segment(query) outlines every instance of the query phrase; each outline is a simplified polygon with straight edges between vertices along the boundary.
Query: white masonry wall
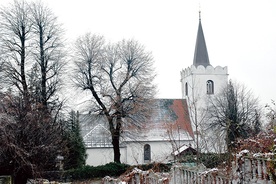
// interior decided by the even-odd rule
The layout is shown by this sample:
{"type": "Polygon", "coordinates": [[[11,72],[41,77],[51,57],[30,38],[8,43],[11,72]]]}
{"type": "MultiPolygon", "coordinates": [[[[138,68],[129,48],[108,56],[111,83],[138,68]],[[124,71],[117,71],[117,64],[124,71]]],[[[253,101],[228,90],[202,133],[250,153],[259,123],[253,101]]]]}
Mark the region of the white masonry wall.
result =
{"type": "Polygon", "coordinates": [[[205,67],[200,65],[201,66],[196,67],[193,65],[181,71],[181,76],[182,94],[183,98],[187,100],[189,112],[193,130],[196,134],[196,125],[198,126],[198,130],[200,135],[199,140],[201,151],[208,152],[223,152],[224,148],[222,146],[223,139],[215,142],[213,141],[218,139],[214,136],[215,132],[210,132],[205,131],[207,128],[207,124],[210,120],[208,116],[208,101],[212,98],[220,93],[221,89],[227,85],[228,81],[228,68],[219,66],[216,67],[210,66],[205,67]],[[214,94],[207,94],[207,81],[212,79],[214,86],[214,94]],[[185,90],[186,82],[188,85],[188,95],[186,95],[186,88],[185,90]]]}
{"type": "MultiPolygon", "coordinates": [[[[87,148],[86,150],[87,156],[86,165],[96,166],[100,165],[104,165],[108,163],[113,162],[114,159],[113,154],[113,148],[111,147],[96,147],[92,148],[87,148]]],[[[121,148],[121,161],[122,163],[126,163],[126,147],[122,147],[124,148],[121,148]]]]}
{"type": "MultiPolygon", "coordinates": [[[[128,141],[127,146],[123,147],[120,149],[121,153],[121,162],[124,163],[131,165],[143,164],[147,164],[144,161],[144,146],[149,143],[151,150],[151,161],[154,162],[159,162],[166,163],[171,161],[175,158],[171,155],[173,151],[171,143],[168,141],[146,141],[140,142],[136,141],[138,142],[129,142],[128,141]]],[[[87,148],[86,152],[87,156],[86,165],[98,166],[99,165],[105,165],[106,163],[113,162],[113,148],[109,147],[110,148],[97,147],[99,148],[87,148]]],[[[179,142],[182,146],[184,144],[188,145],[192,142],[188,140],[182,140],[179,142]]]]}
{"type": "Polygon", "coordinates": [[[207,97],[208,99],[207,91],[206,81],[211,80],[214,82],[214,95],[218,94],[221,88],[223,88],[228,82],[228,71],[227,67],[222,67],[218,66],[214,68],[213,66],[209,66],[205,67],[200,65],[201,66],[195,67],[193,64],[192,66],[185,69],[181,71],[181,77],[182,93],[182,97],[188,101],[195,100],[200,101],[199,106],[205,106],[204,102],[207,97]],[[188,96],[185,95],[185,87],[186,81],[188,84],[188,96]]]}

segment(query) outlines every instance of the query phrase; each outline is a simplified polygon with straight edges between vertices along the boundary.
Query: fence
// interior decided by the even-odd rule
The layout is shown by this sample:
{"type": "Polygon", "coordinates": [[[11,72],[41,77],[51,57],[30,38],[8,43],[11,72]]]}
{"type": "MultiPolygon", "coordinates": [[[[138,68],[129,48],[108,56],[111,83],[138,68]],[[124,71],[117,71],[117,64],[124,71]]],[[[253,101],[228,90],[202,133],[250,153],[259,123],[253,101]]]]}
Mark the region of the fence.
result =
{"type": "Polygon", "coordinates": [[[275,166],[276,162],[273,160],[271,154],[270,156],[258,155],[259,156],[254,155],[250,157],[248,156],[242,155],[236,157],[236,160],[232,164],[232,169],[228,172],[214,168],[215,169],[207,169],[201,165],[196,167],[191,167],[179,164],[172,167],[170,173],[155,173],[151,170],[147,171],[142,171],[136,168],[130,173],[122,177],[115,179],[106,176],[103,180],[103,184],[242,184],[274,184],[276,179],[275,166]]]}
{"type": "Polygon", "coordinates": [[[194,167],[178,166],[174,166],[171,171],[170,174],[171,172],[170,184],[218,184],[224,184],[229,183],[230,179],[224,174],[222,173],[217,169],[208,169],[198,166],[200,167],[194,167]]]}
{"type": "Polygon", "coordinates": [[[232,169],[232,179],[233,183],[237,183],[252,184],[271,184],[275,183],[275,160],[273,159],[273,155],[264,155],[266,154],[259,155],[255,155],[257,154],[250,156],[245,156],[237,157],[236,161],[237,162],[233,163],[232,169]]]}

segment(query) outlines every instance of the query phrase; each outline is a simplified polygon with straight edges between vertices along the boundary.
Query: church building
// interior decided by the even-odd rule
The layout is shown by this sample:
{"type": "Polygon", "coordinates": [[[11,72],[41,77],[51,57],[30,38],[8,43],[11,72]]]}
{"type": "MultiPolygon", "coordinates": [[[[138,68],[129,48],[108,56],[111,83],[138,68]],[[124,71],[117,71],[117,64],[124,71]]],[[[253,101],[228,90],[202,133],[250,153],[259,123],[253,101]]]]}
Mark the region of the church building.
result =
{"type": "MultiPolygon", "coordinates": [[[[202,136],[204,120],[204,109],[207,104],[207,99],[217,94],[222,87],[227,84],[228,78],[227,67],[221,67],[219,66],[213,67],[210,63],[202,27],[200,15],[195,49],[193,64],[185,69],[181,71],[182,99],[155,99],[153,107],[154,111],[148,121],[144,123],[142,131],[136,133],[131,130],[123,130],[120,147],[121,155],[121,162],[129,164],[143,164],[151,162],[161,162],[166,163],[174,160],[177,156],[182,154],[191,149],[191,147],[196,148],[196,142],[200,139],[199,147],[208,140],[203,140],[202,136]],[[127,136],[129,132],[132,132],[132,136],[127,136]],[[198,135],[200,135],[198,140],[198,135]]],[[[106,164],[113,161],[113,150],[111,142],[111,138],[106,118],[91,114],[80,115],[81,128],[83,137],[87,150],[88,159],[86,163],[93,166],[106,164]]]]}
{"type": "MultiPolygon", "coordinates": [[[[121,135],[120,146],[121,162],[126,163],[131,165],[144,164],[152,162],[160,162],[165,163],[174,161],[176,157],[184,152],[191,150],[191,146],[194,141],[194,135],[189,116],[186,100],[180,99],[155,99],[153,105],[153,111],[150,118],[144,123],[140,129],[132,129],[124,128],[121,135]]],[[[113,150],[111,142],[111,135],[108,129],[108,124],[106,118],[102,116],[90,114],[80,115],[79,120],[81,127],[83,139],[86,146],[86,152],[88,156],[86,162],[86,164],[95,166],[113,162],[113,150]]]]}

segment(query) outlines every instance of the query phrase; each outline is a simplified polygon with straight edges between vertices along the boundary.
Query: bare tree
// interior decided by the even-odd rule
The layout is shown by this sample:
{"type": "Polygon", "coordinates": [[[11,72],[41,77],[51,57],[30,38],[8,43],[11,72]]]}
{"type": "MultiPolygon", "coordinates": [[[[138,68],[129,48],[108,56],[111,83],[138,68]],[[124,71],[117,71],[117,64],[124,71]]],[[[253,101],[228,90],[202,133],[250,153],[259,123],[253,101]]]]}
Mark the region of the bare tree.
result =
{"type": "Polygon", "coordinates": [[[212,129],[217,128],[226,133],[226,140],[227,146],[229,153],[235,147],[235,143],[238,138],[246,138],[250,136],[255,133],[254,129],[257,121],[259,124],[261,110],[258,103],[258,99],[254,97],[252,92],[246,89],[246,87],[237,83],[230,81],[228,85],[222,89],[221,93],[213,98],[210,99],[210,110],[209,108],[210,123],[209,125],[212,129]]]}
{"type": "Polygon", "coordinates": [[[60,75],[62,70],[63,65],[64,53],[64,41],[62,38],[62,33],[61,25],[57,23],[57,19],[48,7],[44,6],[41,1],[36,3],[31,3],[30,8],[32,24],[32,33],[34,36],[32,40],[33,45],[32,49],[32,53],[36,62],[33,66],[34,69],[33,72],[40,71],[36,75],[37,82],[34,81],[36,85],[34,87],[39,89],[34,89],[39,102],[42,104],[45,109],[50,108],[48,105],[55,106],[58,101],[58,99],[56,95],[60,85],[61,81],[60,75]],[[38,69],[36,70],[37,65],[38,65],[38,69]]]}
{"type": "Polygon", "coordinates": [[[61,125],[57,123],[56,118],[61,108],[61,103],[54,107],[55,113],[54,118],[49,108],[56,104],[57,100],[56,96],[60,79],[61,62],[63,55],[59,26],[56,22],[56,19],[50,11],[40,3],[27,4],[24,0],[20,1],[15,1],[7,7],[2,7],[0,11],[0,23],[1,35],[0,42],[3,53],[1,58],[3,62],[3,68],[1,68],[10,91],[5,94],[0,103],[1,107],[1,116],[5,118],[1,120],[1,148],[3,152],[0,157],[0,171],[7,171],[14,174],[18,183],[26,181],[26,177],[39,177],[38,174],[47,169],[52,169],[55,164],[55,159],[58,150],[63,148],[61,125]]]}
{"type": "Polygon", "coordinates": [[[194,132],[195,136],[194,138],[196,150],[197,150],[196,155],[197,159],[196,160],[197,164],[199,164],[201,155],[199,154],[202,152],[210,152],[214,150],[212,146],[216,147],[215,144],[211,143],[208,139],[208,132],[205,131],[205,125],[208,120],[207,114],[208,112],[208,104],[206,100],[209,97],[205,97],[200,95],[202,90],[199,85],[199,81],[200,79],[196,76],[192,76],[191,81],[189,82],[187,87],[190,89],[189,93],[186,98],[188,106],[188,109],[185,115],[190,117],[190,120],[194,128],[194,132]]]}
{"type": "Polygon", "coordinates": [[[151,54],[145,51],[144,47],[140,45],[137,41],[131,40],[123,40],[115,44],[104,45],[104,37],[87,34],[86,35],[78,39],[75,46],[74,58],[76,66],[76,73],[74,77],[77,86],[83,90],[89,90],[93,96],[94,102],[94,111],[105,116],[109,124],[109,129],[111,133],[114,153],[114,162],[120,162],[120,149],[119,147],[121,132],[124,126],[132,125],[133,126],[145,121],[146,114],[150,113],[150,108],[148,105],[155,93],[155,87],[152,83],[155,76],[152,66],[153,62],[151,54]]]}
{"type": "MultiPolygon", "coordinates": [[[[203,122],[205,117],[205,111],[200,111],[199,106],[200,97],[196,95],[198,93],[194,90],[196,90],[196,84],[197,84],[195,76],[194,78],[193,76],[192,81],[189,87],[193,90],[190,91],[192,92],[190,96],[190,97],[187,98],[188,106],[189,110],[189,114],[191,118],[191,122],[192,122],[195,128],[195,140],[197,152],[197,159],[199,156],[199,141],[200,130],[200,126],[203,122]]],[[[198,158],[197,160],[199,160],[198,158]]]]}
{"type": "Polygon", "coordinates": [[[2,58],[3,62],[3,70],[6,80],[11,87],[15,86],[18,91],[24,96],[25,105],[30,103],[31,98],[32,98],[42,105],[43,108],[50,110],[48,105],[59,107],[60,103],[58,101],[57,93],[59,89],[61,81],[60,75],[62,70],[64,55],[64,49],[61,26],[57,23],[57,19],[50,10],[40,2],[29,4],[23,0],[21,1],[16,1],[8,7],[3,7],[1,10],[1,26],[0,26],[2,35],[1,39],[2,47],[4,53],[2,58]]]}
{"type": "Polygon", "coordinates": [[[30,38],[32,24],[30,21],[29,13],[30,9],[25,1],[16,1],[9,7],[1,7],[0,17],[1,29],[2,34],[1,41],[3,51],[6,55],[1,58],[4,59],[4,63],[3,70],[5,73],[5,77],[10,84],[16,87],[19,92],[23,95],[24,99],[24,106],[27,107],[29,106],[29,92],[27,83],[27,79],[26,66],[28,55],[28,48],[31,46],[26,43],[30,38]]]}

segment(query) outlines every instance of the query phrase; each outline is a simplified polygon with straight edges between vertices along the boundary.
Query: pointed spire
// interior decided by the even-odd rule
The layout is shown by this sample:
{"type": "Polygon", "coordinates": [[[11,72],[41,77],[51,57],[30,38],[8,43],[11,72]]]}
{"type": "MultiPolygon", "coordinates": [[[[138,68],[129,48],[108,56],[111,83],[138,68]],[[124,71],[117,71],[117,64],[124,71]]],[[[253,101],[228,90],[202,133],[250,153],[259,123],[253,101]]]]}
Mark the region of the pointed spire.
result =
{"type": "Polygon", "coordinates": [[[195,50],[194,55],[193,65],[197,67],[197,66],[202,65],[205,67],[208,67],[206,66],[210,65],[208,54],[208,53],[207,49],[203,32],[201,21],[201,11],[199,11],[199,23],[197,35],[195,50]]]}

